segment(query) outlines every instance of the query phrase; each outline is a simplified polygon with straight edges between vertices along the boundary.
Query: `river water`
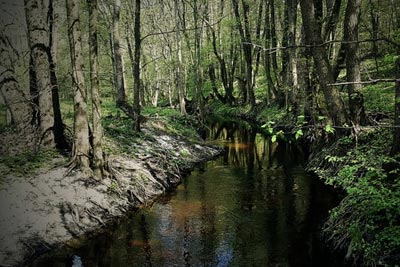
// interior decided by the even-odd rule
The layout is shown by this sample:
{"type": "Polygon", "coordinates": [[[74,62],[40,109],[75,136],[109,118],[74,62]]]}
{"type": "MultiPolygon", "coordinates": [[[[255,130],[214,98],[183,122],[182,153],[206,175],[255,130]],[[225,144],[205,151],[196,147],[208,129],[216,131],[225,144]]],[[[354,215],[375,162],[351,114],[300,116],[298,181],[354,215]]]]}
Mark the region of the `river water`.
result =
{"type": "Polygon", "coordinates": [[[314,177],[307,174],[303,169],[304,155],[296,145],[283,142],[279,143],[271,143],[269,139],[249,126],[226,122],[213,124],[206,132],[207,142],[224,147],[224,152],[220,157],[198,166],[175,191],[162,197],[152,206],[132,214],[115,224],[111,230],[87,242],[80,248],[51,258],[42,263],[51,266],[217,266],[336,266],[340,265],[321,240],[319,230],[330,209],[337,201],[333,192],[314,177]]]}

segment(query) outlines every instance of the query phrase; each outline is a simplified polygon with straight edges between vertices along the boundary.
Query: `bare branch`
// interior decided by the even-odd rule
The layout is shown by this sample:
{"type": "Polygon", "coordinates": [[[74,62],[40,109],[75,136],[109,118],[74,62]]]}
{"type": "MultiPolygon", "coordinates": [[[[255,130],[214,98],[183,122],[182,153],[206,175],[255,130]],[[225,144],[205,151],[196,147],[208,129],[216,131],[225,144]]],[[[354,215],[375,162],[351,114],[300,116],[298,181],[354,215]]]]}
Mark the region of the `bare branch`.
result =
{"type": "Polygon", "coordinates": [[[400,79],[374,79],[372,80],[367,81],[353,82],[342,82],[330,84],[327,85],[329,86],[339,86],[355,84],[374,84],[384,82],[400,82],[400,79]]]}

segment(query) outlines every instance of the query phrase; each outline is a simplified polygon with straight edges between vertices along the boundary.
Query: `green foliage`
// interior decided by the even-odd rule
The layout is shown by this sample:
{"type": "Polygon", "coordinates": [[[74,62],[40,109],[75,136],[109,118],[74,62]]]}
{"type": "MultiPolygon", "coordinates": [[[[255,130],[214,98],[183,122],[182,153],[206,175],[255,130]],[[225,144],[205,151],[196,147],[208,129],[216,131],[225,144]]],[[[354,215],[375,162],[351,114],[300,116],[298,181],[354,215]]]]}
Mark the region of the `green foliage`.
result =
{"type": "Polygon", "coordinates": [[[342,201],[339,206],[332,210],[324,230],[325,234],[339,247],[346,248],[348,256],[364,264],[379,264],[383,263],[392,264],[386,260],[399,258],[400,236],[400,183],[399,174],[392,172],[397,178],[390,178],[382,165],[395,160],[387,156],[390,145],[386,137],[391,134],[389,130],[365,132],[360,138],[357,147],[353,138],[349,137],[342,137],[333,147],[324,149],[322,159],[319,163],[313,162],[314,170],[329,184],[342,188],[346,191],[346,196],[342,201]]]}
{"type": "Polygon", "coordinates": [[[327,124],[326,123],[324,130],[325,128],[325,132],[329,134],[333,134],[335,131],[335,129],[331,126],[333,125],[327,124]]]}
{"type": "Polygon", "coordinates": [[[116,181],[112,181],[109,186],[108,188],[108,192],[111,194],[117,194],[119,191],[119,186],[117,182],[116,181]]]}
{"type": "Polygon", "coordinates": [[[297,140],[302,136],[305,134],[303,133],[302,129],[300,129],[296,131],[295,135],[295,139],[297,140]]]}

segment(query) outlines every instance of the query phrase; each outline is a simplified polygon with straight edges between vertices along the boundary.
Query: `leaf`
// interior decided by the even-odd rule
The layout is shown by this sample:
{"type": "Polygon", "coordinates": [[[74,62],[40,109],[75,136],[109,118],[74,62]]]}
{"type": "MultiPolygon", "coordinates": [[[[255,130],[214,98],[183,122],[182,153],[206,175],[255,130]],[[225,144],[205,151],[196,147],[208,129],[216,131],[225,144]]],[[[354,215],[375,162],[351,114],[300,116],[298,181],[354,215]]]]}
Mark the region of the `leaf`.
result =
{"type": "Polygon", "coordinates": [[[325,119],[327,117],[323,116],[318,116],[318,120],[321,121],[325,119]]]}
{"type": "Polygon", "coordinates": [[[302,135],[303,137],[303,132],[300,128],[297,132],[296,130],[295,137],[295,138],[297,141],[299,137],[300,138],[302,135]]]}
{"type": "Polygon", "coordinates": [[[325,127],[325,131],[328,133],[329,133],[333,134],[335,131],[335,129],[329,124],[328,123],[325,127]]]}
{"type": "Polygon", "coordinates": [[[276,142],[277,138],[276,134],[275,136],[274,134],[271,138],[271,142],[274,143],[276,142]]]}

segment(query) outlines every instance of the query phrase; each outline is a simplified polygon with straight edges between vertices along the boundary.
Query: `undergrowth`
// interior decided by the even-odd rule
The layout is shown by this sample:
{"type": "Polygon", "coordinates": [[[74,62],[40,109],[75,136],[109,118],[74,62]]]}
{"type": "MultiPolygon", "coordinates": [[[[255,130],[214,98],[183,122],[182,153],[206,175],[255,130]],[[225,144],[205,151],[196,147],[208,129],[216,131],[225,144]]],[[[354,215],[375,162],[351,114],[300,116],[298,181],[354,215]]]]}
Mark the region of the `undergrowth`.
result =
{"type": "Polygon", "coordinates": [[[339,205],[331,211],[323,232],[336,248],[347,250],[346,257],[359,264],[367,265],[390,264],[400,261],[400,170],[397,166],[398,162],[388,156],[390,142],[386,141],[391,134],[389,130],[373,130],[360,136],[357,144],[353,137],[342,137],[333,146],[323,149],[318,156],[314,157],[309,164],[309,169],[315,172],[327,183],[345,190],[346,195],[339,205]]]}

